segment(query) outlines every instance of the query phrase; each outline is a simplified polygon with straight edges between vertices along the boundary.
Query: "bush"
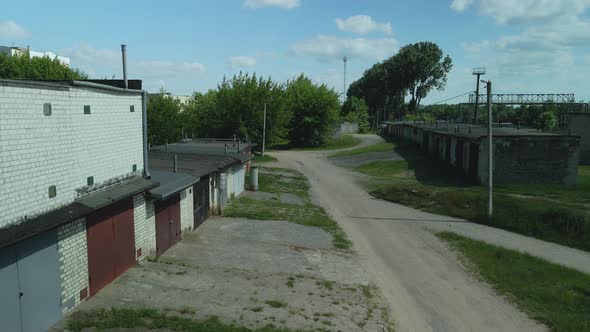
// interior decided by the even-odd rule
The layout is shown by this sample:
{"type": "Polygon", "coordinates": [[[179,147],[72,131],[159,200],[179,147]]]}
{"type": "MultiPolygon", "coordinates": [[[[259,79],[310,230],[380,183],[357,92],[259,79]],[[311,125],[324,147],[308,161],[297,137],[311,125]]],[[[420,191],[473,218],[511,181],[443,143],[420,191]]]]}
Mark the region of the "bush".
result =
{"type": "Polygon", "coordinates": [[[538,129],[539,129],[545,132],[557,132],[559,128],[558,127],[558,122],[557,117],[553,112],[547,111],[548,112],[543,112],[540,116],[538,122],[538,129]]]}

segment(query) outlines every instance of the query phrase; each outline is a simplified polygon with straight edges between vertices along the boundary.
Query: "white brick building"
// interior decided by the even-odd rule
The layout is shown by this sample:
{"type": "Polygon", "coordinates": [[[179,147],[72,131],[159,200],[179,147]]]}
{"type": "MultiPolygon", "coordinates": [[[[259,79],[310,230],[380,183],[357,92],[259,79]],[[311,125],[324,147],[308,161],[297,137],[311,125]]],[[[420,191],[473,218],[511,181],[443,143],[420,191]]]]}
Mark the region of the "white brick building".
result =
{"type": "Polygon", "coordinates": [[[146,159],[144,93],[139,90],[130,90],[84,82],[68,82],[48,83],[44,82],[0,80],[0,207],[0,281],[0,320],[7,331],[43,331],[89,296],[93,295],[140,259],[155,251],[155,221],[154,207],[144,195],[158,184],[149,179],[145,171],[146,159]]]}

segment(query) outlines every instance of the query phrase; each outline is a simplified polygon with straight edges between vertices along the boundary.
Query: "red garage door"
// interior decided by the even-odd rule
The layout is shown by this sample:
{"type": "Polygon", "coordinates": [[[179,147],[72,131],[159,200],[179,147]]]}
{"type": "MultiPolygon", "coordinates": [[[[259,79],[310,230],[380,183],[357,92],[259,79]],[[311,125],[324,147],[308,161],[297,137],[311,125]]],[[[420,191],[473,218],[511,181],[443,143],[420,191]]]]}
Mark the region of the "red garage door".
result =
{"type": "Polygon", "coordinates": [[[180,207],[180,196],[178,194],[156,203],[156,249],[157,255],[160,255],[171,247],[181,239],[180,207]]]}
{"type": "Polygon", "coordinates": [[[135,246],[133,212],[133,203],[131,199],[128,199],[103,208],[87,218],[88,263],[90,291],[91,296],[95,294],[101,289],[120,275],[135,263],[135,246]]]}

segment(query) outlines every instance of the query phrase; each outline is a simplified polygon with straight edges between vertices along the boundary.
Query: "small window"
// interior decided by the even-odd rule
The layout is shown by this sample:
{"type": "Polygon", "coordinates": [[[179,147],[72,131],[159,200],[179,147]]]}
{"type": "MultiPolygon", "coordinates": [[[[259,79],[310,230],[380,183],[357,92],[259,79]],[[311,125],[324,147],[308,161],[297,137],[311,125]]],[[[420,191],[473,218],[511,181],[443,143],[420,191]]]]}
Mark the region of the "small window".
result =
{"type": "Polygon", "coordinates": [[[56,186],[54,185],[50,186],[49,186],[48,190],[48,194],[49,198],[53,198],[56,197],[56,186]]]}
{"type": "Polygon", "coordinates": [[[135,112],[135,110],[134,105],[131,105],[130,108],[130,112],[135,112]]]}
{"type": "Polygon", "coordinates": [[[133,164],[132,169],[133,172],[136,172],[137,170],[137,164],[133,164]]]}
{"type": "Polygon", "coordinates": [[[45,117],[46,116],[51,116],[52,114],[52,107],[51,103],[44,103],[44,107],[43,108],[45,117]]]}
{"type": "Polygon", "coordinates": [[[90,105],[84,105],[84,114],[91,114],[91,109],[90,105]]]}
{"type": "Polygon", "coordinates": [[[87,185],[90,186],[94,184],[94,180],[93,176],[89,176],[91,177],[87,177],[87,185]]]}
{"type": "Polygon", "coordinates": [[[192,194],[192,189],[189,188],[189,194],[192,194]]]}

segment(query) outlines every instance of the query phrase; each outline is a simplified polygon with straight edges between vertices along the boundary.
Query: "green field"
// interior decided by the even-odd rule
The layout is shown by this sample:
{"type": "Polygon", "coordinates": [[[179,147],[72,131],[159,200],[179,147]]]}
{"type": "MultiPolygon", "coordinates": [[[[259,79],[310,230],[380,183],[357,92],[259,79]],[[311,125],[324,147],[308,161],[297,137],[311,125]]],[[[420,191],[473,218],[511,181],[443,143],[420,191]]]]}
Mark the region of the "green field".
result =
{"type": "Polygon", "coordinates": [[[487,219],[487,191],[485,187],[466,182],[463,176],[444,165],[414,155],[411,161],[377,161],[357,167],[356,171],[369,175],[369,179],[365,184],[372,195],[387,200],[434,213],[451,216],[508,230],[545,240],[590,251],[590,166],[580,166],[578,184],[574,186],[556,185],[505,185],[497,186],[494,197],[494,217],[491,221],[487,219]]]}
{"type": "Polygon", "coordinates": [[[367,153],[376,152],[384,152],[393,151],[394,147],[395,147],[394,143],[386,142],[375,144],[361,148],[354,149],[350,150],[337,152],[330,155],[329,157],[340,157],[356,155],[367,153]]]}
{"type": "Polygon", "coordinates": [[[590,331],[590,276],[577,271],[554,264],[535,257],[470,239],[448,232],[438,233],[438,237],[448,242],[453,249],[459,252],[461,256],[467,259],[466,264],[475,275],[480,277],[487,282],[499,293],[507,297],[510,301],[515,303],[532,318],[545,324],[553,331],[568,331],[575,332],[590,331]]]}

